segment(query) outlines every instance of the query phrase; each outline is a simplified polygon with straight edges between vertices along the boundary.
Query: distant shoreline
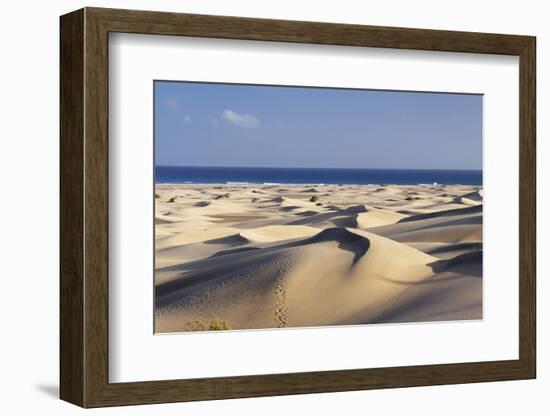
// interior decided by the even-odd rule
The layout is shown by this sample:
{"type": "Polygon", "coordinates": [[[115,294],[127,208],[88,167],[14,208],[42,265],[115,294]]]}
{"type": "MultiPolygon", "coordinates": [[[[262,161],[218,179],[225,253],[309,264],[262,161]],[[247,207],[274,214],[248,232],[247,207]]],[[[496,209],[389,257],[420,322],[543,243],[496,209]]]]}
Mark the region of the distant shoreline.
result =
{"type": "Polygon", "coordinates": [[[307,168],[276,168],[226,167],[156,166],[155,171],[155,184],[202,184],[245,185],[251,184],[258,185],[297,185],[312,184],[319,185],[323,184],[338,185],[419,185],[454,185],[458,184],[476,186],[482,186],[483,179],[482,170],[476,170],[386,169],[307,168]]]}
{"type": "Polygon", "coordinates": [[[372,183],[365,184],[357,183],[344,183],[340,184],[328,183],[314,183],[310,182],[296,183],[270,183],[248,182],[188,182],[190,181],[181,183],[176,182],[172,183],[164,182],[156,182],[154,186],[224,186],[229,187],[264,186],[268,187],[277,186],[281,186],[298,187],[309,186],[313,187],[356,186],[384,187],[389,186],[431,187],[436,186],[440,187],[455,186],[473,186],[482,188],[482,184],[449,183],[386,183],[382,184],[372,183]]]}

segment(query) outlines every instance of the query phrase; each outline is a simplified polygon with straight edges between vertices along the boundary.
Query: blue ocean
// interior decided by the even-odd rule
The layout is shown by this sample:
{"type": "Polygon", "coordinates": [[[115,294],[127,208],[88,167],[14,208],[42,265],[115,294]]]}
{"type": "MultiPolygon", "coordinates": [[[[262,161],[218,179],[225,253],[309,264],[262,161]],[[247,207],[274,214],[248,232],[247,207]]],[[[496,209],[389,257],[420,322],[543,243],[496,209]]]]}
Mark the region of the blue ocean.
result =
{"type": "Polygon", "coordinates": [[[329,168],[271,168],[259,167],[197,167],[175,166],[155,166],[155,180],[157,184],[290,184],[354,184],[358,185],[373,184],[396,184],[400,185],[435,184],[449,184],[482,185],[482,170],[441,170],[407,169],[351,169],[329,168]]]}

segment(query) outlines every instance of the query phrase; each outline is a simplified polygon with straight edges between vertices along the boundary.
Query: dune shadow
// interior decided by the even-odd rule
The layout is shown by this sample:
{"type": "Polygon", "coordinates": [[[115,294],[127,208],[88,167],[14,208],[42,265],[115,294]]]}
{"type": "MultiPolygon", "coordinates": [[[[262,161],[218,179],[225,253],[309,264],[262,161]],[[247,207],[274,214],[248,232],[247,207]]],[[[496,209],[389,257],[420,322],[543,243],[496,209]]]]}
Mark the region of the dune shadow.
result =
{"type": "Polygon", "coordinates": [[[331,221],[334,225],[338,227],[342,227],[347,228],[345,227],[353,228],[357,227],[357,217],[358,216],[354,215],[350,217],[345,216],[336,218],[335,218],[331,221]]]}
{"type": "Polygon", "coordinates": [[[462,250],[482,250],[483,242],[464,242],[462,243],[458,243],[450,244],[439,247],[434,248],[429,250],[429,254],[441,254],[446,253],[451,251],[462,250]]]}
{"type": "Polygon", "coordinates": [[[261,248],[259,247],[241,247],[243,248],[238,248],[232,249],[222,250],[215,253],[208,257],[209,258],[213,258],[228,255],[240,253],[248,251],[257,250],[261,250],[261,248]]]}
{"type": "Polygon", "coordinates": [[[249,240],[239,234],[234,234],[227,236],[203,241],[203,244],[208,244],[215,245],[219,244],[236,245],[241,245],[246,244],[250,241],[249,240]]]}
{"type": "Polygon", "coordinates": [[[319,212],[315,211],[307,210],[309,211],[304,211],[295,213],[295,215],[304,217],[308,217],[319,214],[319,212]]]}
{"type": "MultiPolygon", "coordinates": [[[[411,216],[400,219],[397,223],[402,223],[415,221],[419,220],[435,218],[451,216],[456,216],[469,214],[482,213],[482,205],[477,205],[479,206],[475,206],[464,208],[459,208],[447,210],[421,214],[412,214],[411,216]]],[[[398,211],[401,213],[406,214],[406,211],[398,211]]]]}
{"type": "Polygon", "coordinates": [[[338,247],[341,249],[352,252],[354,255],[352,266],[367,252],[370,247],[370,240],[367,238],[351,232],[344,228],[330,228],[322,231],[314,236],[304,240],[289,244],[289,247],[326,242],[333,241],[338,242],[338,247]]]}
{"type": "Polygon", "coordinates": [[[326,222],[331,222],[335,225],[341,227],[354,227],[356,224],[356,218],[357,214],[369,211],[364,205],[356,205],[344,209],[336,208],[333,211],[331,207],[324,207],[332,210],[328,212],[317,213],[298,220],[287,223],[290,225],[314,225],[326,222]]]}
{"type": "Polygon", "coordinates": [[[286,206],[288,207],[283,207],[279,208],[279,211],[284,212],[290,212],[298,209],[302,207],[296,206],[286,206]]]}
{"type": "Polygon", "coordinates": [[[441,259],[427,265],[429,265],[434,273],[442,273],[448,271],[455,271],[460,273],[462,268],[469,269],[467,274],[478,277],[482,277],[482,261],[483,253],[481,249],[477,251],[474,251],[463,253],[449,259],[441,259]]]}

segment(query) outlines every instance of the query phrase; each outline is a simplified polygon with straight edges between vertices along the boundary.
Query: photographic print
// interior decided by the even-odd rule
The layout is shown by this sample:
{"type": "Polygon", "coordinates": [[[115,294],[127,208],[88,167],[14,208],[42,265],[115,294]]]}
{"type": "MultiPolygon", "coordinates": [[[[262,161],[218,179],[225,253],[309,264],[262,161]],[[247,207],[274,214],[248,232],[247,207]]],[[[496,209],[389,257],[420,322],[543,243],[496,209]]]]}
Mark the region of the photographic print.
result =
{"type": "Polygon", "coordinates": [[[392,91],[336,88],[163,81],[154,81],[155,187],[154,191],[155,225],[155,333],[161,333],[450,321],[482,319],[482,221],[483,205],[482,164],[483,158],[482,95],[474,94],[392,91]]]}

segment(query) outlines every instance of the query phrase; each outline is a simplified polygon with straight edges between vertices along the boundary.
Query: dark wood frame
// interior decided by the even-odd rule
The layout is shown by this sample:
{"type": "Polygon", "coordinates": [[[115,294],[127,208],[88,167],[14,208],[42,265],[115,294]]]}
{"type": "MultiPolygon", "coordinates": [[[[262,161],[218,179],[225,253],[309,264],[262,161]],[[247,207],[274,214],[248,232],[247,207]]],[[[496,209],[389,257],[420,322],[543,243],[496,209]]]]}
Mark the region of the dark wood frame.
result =
{"type": "Polygon", "coordinates": [[[85,8],[63,16],[60,20],[61,37],[60,52],[61,78],[60,105],[61,114],[60,279],[60,395],[62,399],[83,407],[91,407],[342,391],[536,378],[536,279],[535,275],[536,221],[535,115],[536,97],[535,83],[536,41],[534,37],[522,36],[321,23],[91,8],[85,8]],[[357,46],[511,55],[520,56],[520,144],[520,181],[519,360],[330,371],[127,383],[108,383],[108,36],[109,32],[117,32],[357,46]]]}

